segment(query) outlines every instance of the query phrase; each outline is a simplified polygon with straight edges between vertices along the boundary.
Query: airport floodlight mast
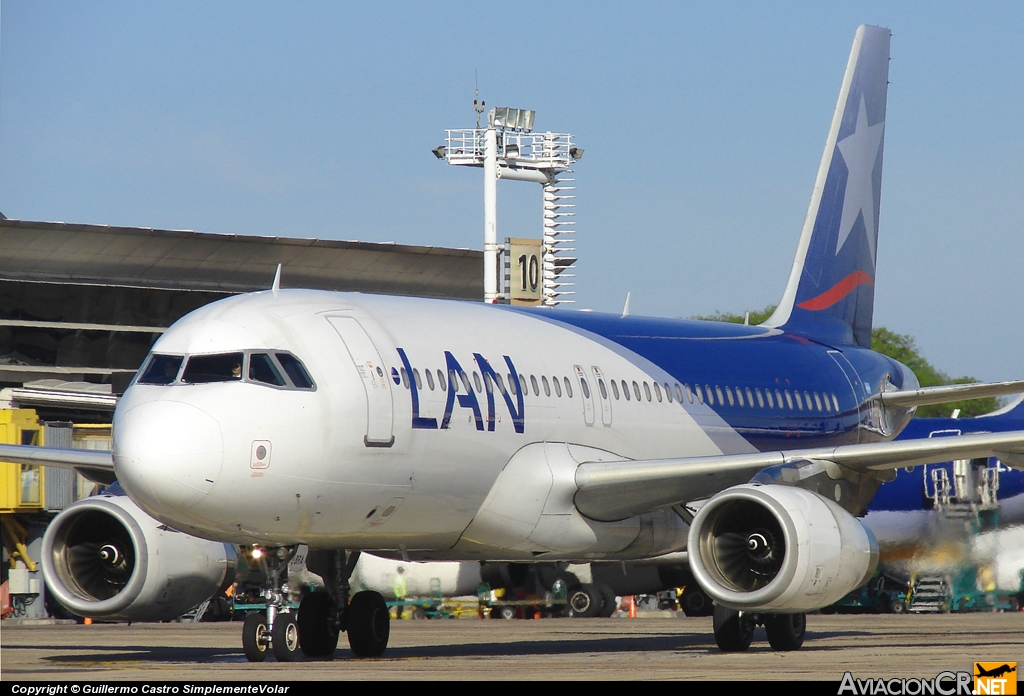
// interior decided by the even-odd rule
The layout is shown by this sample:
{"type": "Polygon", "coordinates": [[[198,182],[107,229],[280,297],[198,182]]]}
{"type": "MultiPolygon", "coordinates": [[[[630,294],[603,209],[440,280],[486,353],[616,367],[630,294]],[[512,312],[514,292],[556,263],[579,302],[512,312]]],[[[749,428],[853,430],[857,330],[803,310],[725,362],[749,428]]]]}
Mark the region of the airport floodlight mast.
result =
{"type": "Polygon", "coordinates": [[[570,302],[575,252],[573,186],[564,185],[573,181],[563,176],[572,172],[571,166],[583,156],[583,150],[575,145],[571,133],[533,133],[535,111],[505,107],[492,108],[488,114],[487,128],[480,128],[479,117],[485,104],[474,101],[474,108],[477,113],[477,129],[448,129],[446,143],[432,150],[436,157],[452,165],[482,167],[484,174],[484,302],[494,303],[508,300],[507,288],[502,289],[499,253],[504,249],[497,242],[497,179],[539,183],[543,186],[542,275],[542,304],[550,306],[570,302]]]}

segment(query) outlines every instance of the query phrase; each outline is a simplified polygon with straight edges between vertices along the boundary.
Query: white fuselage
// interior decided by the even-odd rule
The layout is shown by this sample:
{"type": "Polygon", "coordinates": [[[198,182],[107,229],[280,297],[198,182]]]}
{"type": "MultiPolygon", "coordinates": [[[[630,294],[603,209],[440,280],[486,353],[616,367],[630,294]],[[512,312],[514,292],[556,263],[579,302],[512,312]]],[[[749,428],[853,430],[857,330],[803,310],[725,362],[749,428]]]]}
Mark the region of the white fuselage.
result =
{"type": "MultiPolygon", "coordinates": [[[[115,465],[120,482],[149,513],[173,526],[202,536],[235,543],[306,544],[316,548],[390,549],[433,558],[586,558],[655,555],[684,547],[686,528],[673,513],[659,512],[609,524],[581,519],[569,502],[555,500],[553,480],[575,460],[676,457],[718,454],[723,450],[696,422],[693,406],[642,399],[614,401],[597,390],[594,367],[617,380],[664,381],[665,376],[582,334],[538,318],[468,303],[296,290],[238,296],[205,307],[176,322],[156,343],[153,353],[187,356],[245,350],[287,350],[305,363],[316,389],[296,390],[248,382],[130,386],[115,413],[115,465]],[[576,528],[572,548],[558,548],[557,537],[566,533],[551,526],[539,542],[528,537],[541,518],[517,520],[526,537],[516,540],[489,538],[502,527],[500,508],[480,535],[467,533],[511,458],[530,444],[537,450],[519,465],[525,479],[503,482],[525,499],[511,502],[512,509],[532,506],[550,522],[576,528]],[[562,396],[524,389],[525,429],[517,433],[508,403],[516,398],[493,384],[491,408],[476,355],[486,360],[497,374],[508,375],[507,355],[525,381],[559,379],[562,396]],[[412,428],[411,376],[401,378],[400,347],[419,376],[419,419],[435,420],[434,428],[412,428]],[[461,378],[447,427],[441,428],[449,395],[439,382],[447,381],[452,357],[465,372],[474,393],[467,394],[461,378]],[[542,443],[572,443],[601,452],[580,451],[541,452],[542,443]],[[654,526],[660,536],[638,552],[635,540],[654,526]],[[577,366],[589,384],[590,398],[583,397],[577,366]]],[[[712,409],[698,406],[702,422],[717,419],[712,409]]],[[[750,448],[740,437],[734,437],[737,449],[750,448]]]]}

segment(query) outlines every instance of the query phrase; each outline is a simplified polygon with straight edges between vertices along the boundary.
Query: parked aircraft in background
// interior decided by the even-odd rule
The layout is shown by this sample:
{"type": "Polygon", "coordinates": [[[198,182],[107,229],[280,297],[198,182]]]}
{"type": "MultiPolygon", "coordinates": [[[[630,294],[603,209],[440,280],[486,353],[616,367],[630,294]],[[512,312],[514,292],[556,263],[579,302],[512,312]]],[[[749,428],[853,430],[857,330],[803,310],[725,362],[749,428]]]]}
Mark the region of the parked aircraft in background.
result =
{"type": "MultiPolygon", "coordinates": [[[[935,463],[908,470],[898,469],[896,479],[882,485],[871,504],[864,521],[880,541],[881,569],[887,576],[903,580],[924,576],[949,577],[966,568],[981,568],[985,576],[977,581],[991,590],[1013,595],[1021,592],[1024,567],[1024,471],[1010,467],[1021,463],[1009,454],[1006,461],[987,457],[935,463]]],[[[968,433],[993,433],[1024,430],[1024,399],[1018,399],[1007,407],[991,414],[971,419],[913,419],[900,438],[946,438],[968,433]]]]}
{"type": "MultiPolygon", "coordinates": [[[[242,546],[268,563],[267,615],[250,614],[242,632],[249,660],[331,655],[343,630],[356,656],[379,656],[387,646],[390,620],[383,596],[369,590],[349,596],[359,550],[380,551],[408,560],[568,561],[644,560],[687,549],[692,574],[716,604],[714,634],[722,650],[746,650],[756,623],[763,623],[774,649],[798,649],[804,640],[804,613],[830,604],[864,582],[875,570],[879,547],[860,520],[880,484],[898,467],[994,455],[1007,462],[1024,452],[1024,431],[893,442],[919,405],[1021,391],[1024,382],[920,389],[910,369],[870,349],[890,31],[864,25],[857,32],[788,283],[776,313],[762,327],[367,295],[278,289],[221,300],[185,316],[163,334],[114,413],[114,455],[0,446],[2,459],[112,470],[135,503],[164,524],[192,535],[242,546]],[[310,547],[308,567],[325,580],[325,591],[306,594],[297,613],[285,603],[284,569],[300,544],[310,547]]],[[[53,558],[68,569],[74,553],[53,558]]]]}

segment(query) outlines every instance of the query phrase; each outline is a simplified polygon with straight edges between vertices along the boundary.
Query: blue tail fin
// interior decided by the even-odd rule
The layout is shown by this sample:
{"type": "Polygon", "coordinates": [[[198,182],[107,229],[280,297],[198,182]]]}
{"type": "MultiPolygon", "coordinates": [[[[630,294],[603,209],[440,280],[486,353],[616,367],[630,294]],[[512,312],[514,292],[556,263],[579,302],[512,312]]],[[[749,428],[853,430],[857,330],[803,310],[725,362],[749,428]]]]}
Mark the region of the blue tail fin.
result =
{"type": "Polygon", "coordinates": [[[780,305],[765,324],[828,342],[870,346],[886,100],[890,36],[889,29],[862,25],[857,31],[806,216],[791,274],[780,305]]]}

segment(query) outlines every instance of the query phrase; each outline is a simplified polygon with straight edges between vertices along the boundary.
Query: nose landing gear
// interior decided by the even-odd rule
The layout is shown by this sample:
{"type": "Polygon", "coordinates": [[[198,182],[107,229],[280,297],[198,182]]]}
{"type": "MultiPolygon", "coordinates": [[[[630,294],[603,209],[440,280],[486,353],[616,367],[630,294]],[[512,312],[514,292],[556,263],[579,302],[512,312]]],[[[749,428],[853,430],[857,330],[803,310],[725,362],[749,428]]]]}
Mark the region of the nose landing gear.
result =
{"type": "Polygon", "coordinates": [[[260,593],[266,602],[266,616],[256,613],[247,614],[243,626],[243,650],[248,662],[262,662],[271,650],[279,662],[293,661],[298,654],[298,630],[294,613],[289,609],[288,598],[290,590],[287,583],[287,565],[298,547],[282,547],[270,549],[255,547],[252,552],[253,559],[262,565],[266,582],[260,593]]]}

